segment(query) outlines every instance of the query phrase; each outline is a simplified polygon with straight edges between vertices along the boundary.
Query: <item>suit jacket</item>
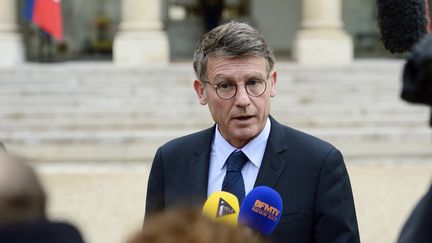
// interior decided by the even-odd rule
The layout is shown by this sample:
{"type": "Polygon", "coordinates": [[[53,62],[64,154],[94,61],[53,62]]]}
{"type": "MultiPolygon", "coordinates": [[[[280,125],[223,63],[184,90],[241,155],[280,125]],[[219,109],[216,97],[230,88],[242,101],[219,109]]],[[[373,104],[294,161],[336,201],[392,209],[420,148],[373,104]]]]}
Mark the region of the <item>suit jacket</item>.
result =
{"type": "Polygon", "coordinates": [[[432,233],[431,229],[432,225],[432,185],[426,195],[422,198],[415,208],[405,224],[402,230],[399,238],[398,243],[428,243],[432,242],[432,233]]]}
{"type": "Polygon", "coordinates": [[[53,222],[41,220],[42,221],[34,221],[24,222],[7,225],[0,227],[0,242],[5,243],[85,243],[80,233],[76,227],[68,223],[58,222],[53,222]]]}
{"type": "MultiPolygon", "coordinates": [[[[298,243],[318,242],[325,243],[353,243],[360,242],[355,210],[350,182],[346,168],[341,153],[330,144],[315,137],[282,125],[271,117],[271,129],[262,163],[254,186],[264,185],[274,188],[281,196],[283,200],[283,210],[281,219],[271,236],[275,242],[298,243]]],[[[146,207],[146,215],[171,207],[196,205],[201,208],[207,196],[209,165],[211,146],[214,134],[214,127],[196,133],[172,140],[159,148],[156,153],[149,176],[146,207]]]]}

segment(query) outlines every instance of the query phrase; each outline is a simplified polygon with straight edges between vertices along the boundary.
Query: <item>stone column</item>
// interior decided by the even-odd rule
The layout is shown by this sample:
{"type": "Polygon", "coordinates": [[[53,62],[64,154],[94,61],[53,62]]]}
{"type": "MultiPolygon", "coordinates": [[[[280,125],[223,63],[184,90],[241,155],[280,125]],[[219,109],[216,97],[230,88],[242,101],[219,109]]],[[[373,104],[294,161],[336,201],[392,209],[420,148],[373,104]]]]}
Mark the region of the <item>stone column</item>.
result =
{"type": "Polygon", "coordinates": [[[161,64],[169,62],[169,44],[167,36],[163,29],[163,25],[161,19],[161,0],[122,0],[122,21],[120,25],[120,29],[114,40],[113,49],[113,56],[115,64],[127,66],[136,66],[146,64],[161,64]]]}
{"type": "Polygon", "coordinates": [[[11,66],[22,63],[24,60],[24,49],[20,33],[18,32],[18,28],[16,14],[16,0],[3,0],[1,4],[0,11],[0,52],[2,56],[0,59],[0,67],[11,66]]]}
{"type": "Polygon", "coordinates": [[[302,0],[302,17],[300,30],[297,33],[294,45],[293,52],[294,57],[300,64],[307,65],[340,65],[349,64],[353,59],[353,43],[351,38],[343,29],[343,25],[341,15],[341,0],[302,0]]]}

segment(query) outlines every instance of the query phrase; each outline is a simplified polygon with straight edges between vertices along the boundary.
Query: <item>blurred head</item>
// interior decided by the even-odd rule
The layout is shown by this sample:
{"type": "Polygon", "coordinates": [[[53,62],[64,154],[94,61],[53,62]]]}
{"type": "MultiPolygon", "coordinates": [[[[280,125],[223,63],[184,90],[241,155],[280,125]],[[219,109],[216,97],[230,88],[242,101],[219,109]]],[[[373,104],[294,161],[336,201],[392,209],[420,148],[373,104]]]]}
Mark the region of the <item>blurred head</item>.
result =
{"type": "Polygon", "coordinates": [[[254,236],[242,228],[224,224],[215,221],[202,215],[200,211],[184,210],[177,210],[175,211],[170,211],[160,214],[156,214],[151,217],[144,223],[143,230],[130,239],[127,243],[249,243],[253,242],[260,243],[254,236]]]}
{"type": "Polygon", "coordinates": [[[46,218],[46,195],[33,169],[29,166],[12,157],[4,151],[0,151],[0,226],[15,223],[32,220],[37,220],[46,218]]]}
{"type": "Polygon", "coordinates": [[[215,28],[203,36],[199,43],[194,56],[194,67],[197,78],[194,82],[194,88],[199,98],[200,104],[208,106],[213,119],[219,125],[219,130],[224,138],[234,146],[240,148],[259,134],[264,127],[270,111],[270,98],[276,94],[275,86],[277,79],[277,73],[274,69],[274,54],[260,33],[249,25],[242,23],[231,22],[215,28]]]}

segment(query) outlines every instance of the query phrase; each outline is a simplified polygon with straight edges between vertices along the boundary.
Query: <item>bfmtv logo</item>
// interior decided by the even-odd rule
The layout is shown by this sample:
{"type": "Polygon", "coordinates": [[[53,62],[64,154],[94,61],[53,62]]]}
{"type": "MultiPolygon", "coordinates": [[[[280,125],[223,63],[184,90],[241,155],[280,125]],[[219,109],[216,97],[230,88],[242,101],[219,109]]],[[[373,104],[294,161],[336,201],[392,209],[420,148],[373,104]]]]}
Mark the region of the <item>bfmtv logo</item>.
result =
{"type": "Polygon", "coordinates": [[[251,210],[256,213],[261,215],[275,222],[279,221],[278,220],[278,217],[281,211],[267,203],[257,199],[254,204],[251,210]]]}

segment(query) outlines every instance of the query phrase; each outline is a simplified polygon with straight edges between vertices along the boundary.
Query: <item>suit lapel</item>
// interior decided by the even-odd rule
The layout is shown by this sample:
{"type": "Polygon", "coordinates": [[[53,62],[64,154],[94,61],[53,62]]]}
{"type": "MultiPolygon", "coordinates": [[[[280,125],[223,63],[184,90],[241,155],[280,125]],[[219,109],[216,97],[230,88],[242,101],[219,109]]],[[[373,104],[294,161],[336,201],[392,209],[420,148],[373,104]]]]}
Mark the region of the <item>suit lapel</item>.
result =
{"type": "Polygon", "coordinates": [[[190,181],[191,195],[193,195],[194,200],[198,200],[204,202],[207,198],[208,180],[209,168],[211,145],[212,141],[214,132],[214,126],[206,130],[199,140],[194,141],[195,146],[191,146],[194,152],[195,157],[191,160],[190,167],[190,181]]]}
{"type": "Polygon", "coordinates": [[[271,129],[262,163],[255,183],[255,187],[263,185],[268,186],[274,188],[283,171],[285,167],[287,162],[280,155],[281,153],[287,150],[286,138],[285,137],[284,130],[281,124],[280,124],[270,116],[271,124],[271,129]]]}
{"type": "MultiPolygon", "coordinates": [[[[265,185],[274,188],[286,165],[287,161],[282,158],[280,154],[287,150],[287,146],[284,127],[270,116],[271,124],[271,130],[262,163],[255,184],[255,186],[265,185]]],[[[207,199],[209,164],[211,148],[211,144],[213,139],[215,126],[212,127],[204,131],[202,136],[191,144],[195,157],[191,159],[190,166],[190,177],[189,179],[191,187],[191,194],[194,198],[203,202],[207,199]]]]}

